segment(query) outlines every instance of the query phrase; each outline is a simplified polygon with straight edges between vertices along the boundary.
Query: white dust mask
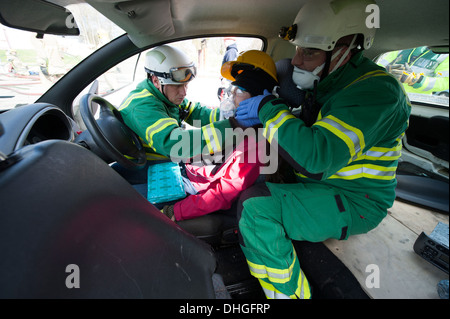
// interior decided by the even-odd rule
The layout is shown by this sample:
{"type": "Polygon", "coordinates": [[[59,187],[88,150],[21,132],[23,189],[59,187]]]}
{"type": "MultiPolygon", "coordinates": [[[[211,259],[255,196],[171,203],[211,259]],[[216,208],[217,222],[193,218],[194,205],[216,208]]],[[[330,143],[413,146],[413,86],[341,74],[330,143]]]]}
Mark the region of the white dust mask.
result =
{"type": "Polygon", "coordinates": [[[324,68],[325,64],[324,62],[323,64],[317,67],[312,72],[300,69],[298,67],[294,66],[292,78],[294,83],[296,84],[298,88],[303,90],[308,89],[312,89],[315,81],[319,82],[320,78],[317,74],[324,68]]]}
{"type": "MultiPolygon", "coordinates": [[[[320,78],[317,74],[323,70],[325,63],[317,67],[311,72],[294,67],[292,78],[294,83],[296,84],[299,89],[313,89],[315,81],[319,82],[320,78]]],[[[350,46],[344,54],[330,73],[335,71],[342,63],[345,58],[348,54],[356,38],[354,38],[350,46]]],[[[339,49],[332,55],[331,60],[332,61],[339,55],[342,49],[339,49]]]]}

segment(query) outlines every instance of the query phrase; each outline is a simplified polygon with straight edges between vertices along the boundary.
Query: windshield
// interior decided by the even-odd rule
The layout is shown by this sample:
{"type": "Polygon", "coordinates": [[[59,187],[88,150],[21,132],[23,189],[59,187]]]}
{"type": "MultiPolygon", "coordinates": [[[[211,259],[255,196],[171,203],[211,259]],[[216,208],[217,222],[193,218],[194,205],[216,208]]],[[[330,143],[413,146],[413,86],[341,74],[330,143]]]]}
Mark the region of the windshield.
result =
{"type": "MultiPolygon", "coordinates": [[[[125,32],[111,22],[87,4],[74,4],[66,7],[74,16],[80,31],[80,36],[64,36],[46,35],[41,39],[36,38],[35,33],[10,28],[0,24],[0,111],[17,107],[23,105],[33,103],[60,78],[86,57],[103,45],[125,32]]],[[[68,24],[74,21],[67,21],[68,24]]]]}

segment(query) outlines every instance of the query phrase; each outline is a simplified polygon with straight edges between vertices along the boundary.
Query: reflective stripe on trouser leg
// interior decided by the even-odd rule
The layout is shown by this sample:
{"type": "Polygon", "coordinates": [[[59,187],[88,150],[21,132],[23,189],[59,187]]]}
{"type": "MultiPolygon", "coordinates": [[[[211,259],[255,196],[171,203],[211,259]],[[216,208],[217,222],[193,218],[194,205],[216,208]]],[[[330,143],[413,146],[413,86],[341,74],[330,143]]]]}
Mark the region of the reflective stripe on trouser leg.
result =
{"type": "Polygon", "coordinates": [[[283,227],[280,222],[281,218],[281,213],[279,203],[269,195],[265,197],[256,197],[247,199],[243,204],[243,208],[239,224],[239,228],[242,239],[241,246],[247,260],[252,275],[259,279],[265,293],[268,298],[288,297],[291,298],[310,298],[311,296],[309,285],[307,279],[302,271],[291,241],[286,235],[283,227]]]}
{"type": "Polygon", "coordinates": [[[292,248],[294,255],[294,261],[288,269],[277,269],[258,264],[247,260],[251,274],[258,279],[265,294],[268,299],[309,299],[311,295],[309,284],[303,272],[300,268],[298,260],[296,257],[294,248],[292,248]],[[293,291],[293,293],[289,295],[285,294],[289,291],[293,291]],[[278,289],[282,289],[285,293],[282,292],[278,289]]]}

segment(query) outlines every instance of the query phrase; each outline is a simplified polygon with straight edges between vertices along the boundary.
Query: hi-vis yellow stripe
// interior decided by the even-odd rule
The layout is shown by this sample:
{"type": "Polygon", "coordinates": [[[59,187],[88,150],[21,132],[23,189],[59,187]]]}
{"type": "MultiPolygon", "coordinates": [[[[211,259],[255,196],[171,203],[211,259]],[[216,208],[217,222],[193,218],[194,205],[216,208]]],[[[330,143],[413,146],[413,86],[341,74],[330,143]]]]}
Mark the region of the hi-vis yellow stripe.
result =
{"type": "MultiPolygon", "coordinates": [[[[293,269],[297,261],[297,256],[294,249],[293,252],[293,260],[288,269],[281,269],[273,268],[251,262],[247,258],[247,261],[251,274],[259,280],[265,294],[268,299],[283,299],[290,298],[294,299],[298,298],[303,299],[307,299],[311,298],[311,293],[308,281],[305,276],[302,270],[300,268],[298,278],[292,278],[293,273],[293,269]],[[285,294],[276,289],[272,283],[279,284],[285,284],[293,279],[297,281],[294,294],[288,295],[285,294]]],[[[294,285],[288,284],[291,288],[295,287],[294,285]]]]}
{"type": "Polygon", "coordinates": [[[345,87],[344,89],[356,83],[371,77],[382,76],[391,76],[385,71],[380,70],[376,70],[367,73],[356,79],[345,87]]]}
{"type": "Polygon", "coordinates": [[[356,159],[355,161],[365,160],[380,161],[392,161],[400,159],[402,147],[401,140],[397,139],[398,143],[395,147],[391,148],[379,147],[373,147],[356,159]]]}
{"type": "Polygon", "coordinates": [[[322,119],[314,124],[314,126],[319,126],[323,127],[331,132],[342,140],[348,146],[350,154],[350,158],[349,162],[356,159],[357,157],[361,156],[363,150],[365,146],[365,143],[363,133],[357,128],[351,126],[335,117],[331,115],[322,119]]]}
{"type": "Polygon", "coordinates": [[[216,131],[214,124],[210,123],[212,124],[204,126],[202,128],[202,132],[208,148],[210,154],[221,151],[221,143],[216,131]]]}
{"type": "MultiPolygon", "coordinates": [[[[392,162],[400,159],[402,146],[401,140],[404,134],[404,133],[396,139],[397,145],[391,148],[381,147],[373,147],[371,148],[353,161],[353,165],[348,165],[328,178],[339,179],[344,179],[349,180],[361,178],[365,178],[386,180],[390,180],[394,179],[396,175],[395,173],[397,166],[392,166],[388,167],[376,164],[376,162],[383,163],[392,162]],[[368,160],[373,161],[373,164],[366,163],[364,164],[358,164],[358,162],[363,160],[368,160]]],[[[308,178],[302,174],[295,172],[297,176],[304,178],[308,178]]]]}
{"type": "Polygon", "coordinates": [[[260,278],[258,278],[258,280],[262,288],[267,299],[295,299],[295,296],[292,296],[292,297],[282,293],[278,290],[270,283],[267,282],[260,278]]]}
{"type": "Polygon", "coordinates": [[[335,174],[329,177],[331,179],[337,178],[341,179],[350,180],[361,178],[366,178],[382,180],[391,180],[395,179],[397,166],[389,167],[382,166],[371,164],[356,164],[347,166],[340,170],[335,174]]]}
{"type": "Polygon", "coordinates": [[[281,292],[277,289],[270,283],[264,280],[265,279],[257,278],[265,294],[267,299],[311,299],[311,292],[309,284],[307,279],[302,270],[300,270],[300,274],[297,283],[297,287],[294,294],[287,295],[281,292]]]}
{"type": "Polygon", "coordinates": [[[286,120],[291,119],[295,119],[297,118],[293,115],[287,110],[282,110],[276,114],[276,116],[266,122],[266,126],[263,132],[263,136],[267,139],[269,143],[272,143],[273,136],[274,136],[279,128],[284,124],[286,120]]]}
{"type": "Polygon", "coordinates": [[[143,145],[146,155],[147,160],[151,160],[149,161],[168,159],[168,157],[160,154],[151,152],[150,148],[148,144],[145,143],[147,142],[140,137],[139,138],[143,145]]]}
{"type": "MultiPolygon", "coordinates": [[[[359,164],[347,166],[339,171],[335,174],[329,177],[329,179],[337,179],[352,180],[360,178],[365,178],[381,180],[391,180],[395,179],[396,175],[396,171],[397,167],[387,167],[370,164],[359,164]]],[[[308,177],[295,171],[296,175],[302,178],[308,178],[308,177]]]]}
{"type": "Polygon", "coordinates": [[[146,135],[149,147],[156,151],[154,147],[153,146],[153,136],[167,127],[171,125],[173,125],[178,126],[178,122],[174,119],[170,118],[164,118],[159,120],[152,125],[148,127],[146,131],[146,135]]]}
{"type": "Polygon", "coordinates": [[[119,108],[119,112],[129,106],[132,100],[146,97],[154,95],[147,90],[148,89],[143,89],[142,91],[135,93],[129,96],[122,104],[119,108]]]}
{"type": "Polygon", "coordinates": [[[219,108],[216,108],[212,110],[210,114],[210,123],[212,123],[216,121],[217,121],[217,115],[219,108]]]}
{"type": "Polygon", "coordinates": [[[297,257],[294,249],[294,256],[293,261],[290,266],[286,269],[281,269],[273,268],[262,265],[256,264],[247,260],[249,267],[250,272],[254,277],[259,278],[266,278],[275,283],[285,283],[291,281],[292,270],[294,266],[297,257]]]}

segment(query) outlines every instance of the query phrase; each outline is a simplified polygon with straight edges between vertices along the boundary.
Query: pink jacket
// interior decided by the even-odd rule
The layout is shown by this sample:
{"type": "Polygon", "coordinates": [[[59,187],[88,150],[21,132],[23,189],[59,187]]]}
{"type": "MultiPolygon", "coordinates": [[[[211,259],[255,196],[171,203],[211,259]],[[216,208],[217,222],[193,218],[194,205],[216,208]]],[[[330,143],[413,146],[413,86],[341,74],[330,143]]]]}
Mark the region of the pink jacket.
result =
{"type": "Polygon", "coordinates": [[[261,161],[262,155],[257,151],[266,149],[260,145],[266,141],[263,138],[258,144],[253,137],[247,137],[244,141],[239,144],[234,151],[217,170],[216,165],[200,166],[186,165],[186,172],[191,182],[198,192],[196,195],[190,195],[186,198],[178,202],[174,206],[174,214],[177,221],[199,217],[215,211],[229,209],[241,192],[253,184],[260,174],[261,161]]]}

